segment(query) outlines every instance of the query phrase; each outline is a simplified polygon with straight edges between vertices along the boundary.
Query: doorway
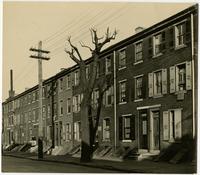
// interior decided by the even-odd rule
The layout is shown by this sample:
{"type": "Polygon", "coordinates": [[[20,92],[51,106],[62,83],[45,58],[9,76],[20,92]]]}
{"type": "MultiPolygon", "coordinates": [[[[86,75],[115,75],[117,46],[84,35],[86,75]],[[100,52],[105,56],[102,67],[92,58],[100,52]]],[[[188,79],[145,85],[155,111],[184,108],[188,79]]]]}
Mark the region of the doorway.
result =
{"type": "Polygon", "coordinates": [[[148,149],[148,123],[147,110],[143,110],[139,111],[139,135],[140,145],[140,149],[148,149]]]}
{"type": "Polygon", "coordinates": [[[158,110],[153,111],[155,110],[151,111],[152,127],[152,132],[151,136],[152,140],[151,148],[154,150],[159,150],[160,146],[160,126],[159,122],[160,124],[160,120],[159,118],[160,114],[158,110]]]}

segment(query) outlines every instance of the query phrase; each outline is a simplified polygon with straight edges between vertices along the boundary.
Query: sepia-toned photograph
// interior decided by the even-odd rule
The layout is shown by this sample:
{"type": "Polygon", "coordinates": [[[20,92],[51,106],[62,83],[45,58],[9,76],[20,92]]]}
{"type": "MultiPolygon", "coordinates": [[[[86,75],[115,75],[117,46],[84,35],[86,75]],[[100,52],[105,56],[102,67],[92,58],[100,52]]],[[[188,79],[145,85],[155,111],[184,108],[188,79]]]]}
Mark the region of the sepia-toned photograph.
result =
{"type": "Polygon", "coordinates": [[[124,1],[118,2],[106,1],[59,1],[2,1],[2,19],[2,99],[1,173],[118,173],[163,174],[197,174],[197,144],[198,122],[197,116],[198,80],[198,26],[199,4],[186,2],[140,2],[124,1]]]}

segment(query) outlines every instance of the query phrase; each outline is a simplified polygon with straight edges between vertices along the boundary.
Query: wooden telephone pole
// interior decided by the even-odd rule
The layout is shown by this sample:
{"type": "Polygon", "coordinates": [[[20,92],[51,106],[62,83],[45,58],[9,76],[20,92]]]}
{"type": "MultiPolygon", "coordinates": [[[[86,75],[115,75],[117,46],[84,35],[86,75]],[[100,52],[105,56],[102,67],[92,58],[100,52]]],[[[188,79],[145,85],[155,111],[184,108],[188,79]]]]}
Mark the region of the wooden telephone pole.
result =
{"type": "Polygon", "coordinates": [[[42,112],[43,114],[42,107],[42,87],[43,89],[42,82],[42,60],[48,60],[51,58],[47,57],[43,57],[42,55],[43,53],[47,54],[51,52],[43,50],[42,49],[42,41],[39,41],[38,45],[38,49],[32,48],[30,48],[30,52],[31,51],[37,52],[37,55],[32,55],[29,57],[33,58],[38,59],[38,72],[39,88],[39,116],[38,133],[38,159],[42,159],[43,157],[43,123],[42,112]]]}

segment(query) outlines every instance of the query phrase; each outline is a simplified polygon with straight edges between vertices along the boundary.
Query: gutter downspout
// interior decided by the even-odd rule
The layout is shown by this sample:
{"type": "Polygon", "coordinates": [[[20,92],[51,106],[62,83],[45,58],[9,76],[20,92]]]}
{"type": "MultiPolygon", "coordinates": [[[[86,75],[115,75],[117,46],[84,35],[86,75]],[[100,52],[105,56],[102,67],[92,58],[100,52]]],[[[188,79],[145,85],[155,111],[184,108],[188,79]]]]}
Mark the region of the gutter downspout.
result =
{"type": "Polygon", "coordinates": [[[193,104],[193,108],[192,106],[193,110],[193,131],[192,135],[193,133],[193,138],[197,137],[196,136],[196,105],[195,107],[196,103],[195,88],[195,72],[194,57],[194,29],[193,25],[194,27],[194,22],[193,13],[191,13],[191,48],[192,64],[192,92],[193,104]]]}
{"type": "Polygon", "coordinates": [[[116,152],[117,142],[117,129],[116,127],[117,123],[116,119],[117,121],[117,113],[116,109],[117,111],[116,104],[117,106],[116,101],[116,51],[114,51],[113,65],[114,69],[114,149],[116,152]]]}

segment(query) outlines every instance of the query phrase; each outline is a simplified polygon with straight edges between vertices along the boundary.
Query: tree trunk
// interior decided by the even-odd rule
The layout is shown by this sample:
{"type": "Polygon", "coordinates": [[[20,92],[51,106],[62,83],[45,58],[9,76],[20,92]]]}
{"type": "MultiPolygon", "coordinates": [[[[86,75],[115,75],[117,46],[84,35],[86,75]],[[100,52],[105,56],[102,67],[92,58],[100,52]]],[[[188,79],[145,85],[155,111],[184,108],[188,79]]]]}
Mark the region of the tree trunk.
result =
{"type": "Polygon", "coordinates": [[[89,117],[90,113],[89,115],[90,106],[85,104],[82,104],[81,107],[81,133],[82,131],[81,138],[81,162],[87,162],[91,161],[92,157],[92,151],[90,143],[90,126],[89,121],[90,115],[89,117]]]}

